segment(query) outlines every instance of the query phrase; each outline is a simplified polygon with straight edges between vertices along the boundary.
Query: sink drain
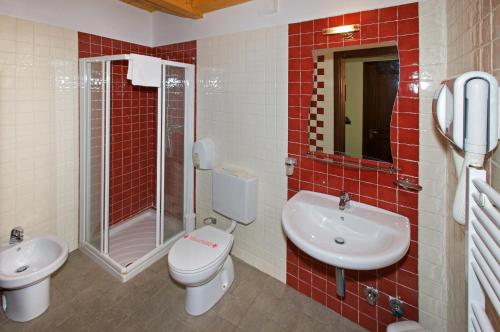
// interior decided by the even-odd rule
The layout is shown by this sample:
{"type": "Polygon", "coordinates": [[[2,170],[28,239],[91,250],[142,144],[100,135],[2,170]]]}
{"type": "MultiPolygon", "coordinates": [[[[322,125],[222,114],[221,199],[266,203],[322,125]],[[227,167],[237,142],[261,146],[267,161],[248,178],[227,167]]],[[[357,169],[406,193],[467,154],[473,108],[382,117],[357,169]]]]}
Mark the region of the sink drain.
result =
{"type": "Polygon", "coordinates": [[[340,237],[337,237],[334,239],[335,243],[342,245],[346,242],[345,241],[344,238],[340,237]]]}
{"type": "Polygon", "coordinates": [[[29,265],[26,265],[22,266],[16,269],[16,273],[20,273],[26,271],[29,267],[29,265]]]}

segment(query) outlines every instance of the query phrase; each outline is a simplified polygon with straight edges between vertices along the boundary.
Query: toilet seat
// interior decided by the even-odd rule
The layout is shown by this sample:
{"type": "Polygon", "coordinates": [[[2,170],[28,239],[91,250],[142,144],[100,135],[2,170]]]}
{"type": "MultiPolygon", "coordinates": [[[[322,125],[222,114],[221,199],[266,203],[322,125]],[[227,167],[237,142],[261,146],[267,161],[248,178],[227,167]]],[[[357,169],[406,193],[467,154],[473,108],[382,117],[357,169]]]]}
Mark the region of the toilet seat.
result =
{"type": "Polygon", "coordinates": [[[211,226],[205,226],[185,235],[172,246],[168,256],[168,264],[171,271],[177,274],[204,274],[214,269],[217,270],[223,263],[229,253],[234,239],[232,235],[211,226]]]}

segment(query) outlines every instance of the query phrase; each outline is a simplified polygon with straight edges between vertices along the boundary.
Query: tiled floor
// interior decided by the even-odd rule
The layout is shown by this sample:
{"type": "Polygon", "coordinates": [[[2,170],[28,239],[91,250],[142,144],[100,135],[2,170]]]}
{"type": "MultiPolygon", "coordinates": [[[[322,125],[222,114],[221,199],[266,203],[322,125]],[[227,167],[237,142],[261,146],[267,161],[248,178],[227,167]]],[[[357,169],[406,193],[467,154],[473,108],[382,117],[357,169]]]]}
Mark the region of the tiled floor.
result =
{"type": "Polygon", "coordinates": [[[364,331],[360,327],[341,317],[336,313],[239,260],[234,258],[236,279],[229,291],[217,305],[204,315],[199,317],[189,317],[184,310],[184,289],[176,284],[170,279],[165,259],[161,260],[147,270],[125,284],[120,283],[79,251],[71,253],[66,265],[52,278],[51,291],[51,305],[46,313],[31,322],[20,324],[9,321],[4,315],[0,313],[0,331],[121,331],[208,331],[212,332],[225,331],[251,332],[258,331],[364,331]]]}

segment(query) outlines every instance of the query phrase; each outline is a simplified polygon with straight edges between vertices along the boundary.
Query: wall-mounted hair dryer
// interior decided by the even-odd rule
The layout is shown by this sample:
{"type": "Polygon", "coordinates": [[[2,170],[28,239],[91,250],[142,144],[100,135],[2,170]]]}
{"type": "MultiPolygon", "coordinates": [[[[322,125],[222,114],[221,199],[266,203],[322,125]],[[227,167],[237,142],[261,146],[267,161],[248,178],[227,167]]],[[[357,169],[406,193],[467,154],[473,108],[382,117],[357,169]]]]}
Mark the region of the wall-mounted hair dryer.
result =
{"type": "Polygon", "coordinates": [[[442,82],[434,97],[433,104],[433,111],[434,119],[439,130],[452,144],[452,151],[456,169],[459,180],[453,206],[453,217],[460,224],[465,224],[465,186],[466,166],[471,165],[481,167],[484,162],[485,155],[496,147],[500,136],[499,113],[499,92],[498,83],[494,77],[485,72],[472,71],[442,82]]]}

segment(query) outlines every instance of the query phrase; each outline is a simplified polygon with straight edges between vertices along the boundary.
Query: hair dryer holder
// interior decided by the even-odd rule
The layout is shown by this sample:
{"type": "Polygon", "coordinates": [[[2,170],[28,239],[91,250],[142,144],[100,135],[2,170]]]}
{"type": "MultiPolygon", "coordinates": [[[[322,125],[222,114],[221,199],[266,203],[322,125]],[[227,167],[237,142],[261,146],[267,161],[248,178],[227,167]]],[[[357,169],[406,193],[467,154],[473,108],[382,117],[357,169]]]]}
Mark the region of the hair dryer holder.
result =
{"type": "Polygon", "coordinates": [[[439,131],[451,144],[453,158],[458,179],[458,183],[453,206],[453,217],[459,224],[465,224],[465,186],[466,168],[470,165],[482,168],[486,154],[495,149],[499,138],[499,92],[498,83],[495,78],[488,73],[473,71],[449,79],[442,82],[434,97],[432,108],[435,122],[439,131]]]}

